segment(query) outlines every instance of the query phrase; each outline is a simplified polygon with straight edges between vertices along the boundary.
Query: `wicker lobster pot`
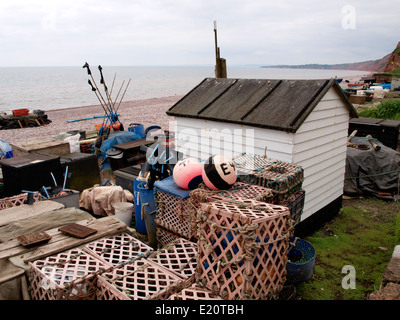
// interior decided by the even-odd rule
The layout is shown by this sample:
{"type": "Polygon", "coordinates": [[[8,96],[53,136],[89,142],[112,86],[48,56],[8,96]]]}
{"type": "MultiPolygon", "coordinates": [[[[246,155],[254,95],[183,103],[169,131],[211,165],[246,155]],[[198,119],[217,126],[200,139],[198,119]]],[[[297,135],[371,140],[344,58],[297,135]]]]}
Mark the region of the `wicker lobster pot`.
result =
{"type": "Polygon", "coordinates": [[[273,204],[281,204],[293,194],[300,190],[301,190],[304,179],[304,171],[302,167],[298,165],[278,160],[269,159],[262,156],[256,155],[241,154],[233,158],[233,160],[237,168],[240,181],[265,187],[272,189],[274,195],[273,200],[273,204]]]}
{"type": "Polygon", "coordinates": [[[251,200],[236,204],[231,204],[224,202],[202,203],[201,212],[198,217],[198,237],[199,253],[196,274],[196,283],[224,299],[270,299],[275,297],[283,287],[285,281],[288,246],[288,240],[291,233],[289,214],[288,208],[265,203],[259,203],[251,200]]]}
{"type": "Polygon", "coordinates": [[[134,260],[129,263],[98,276],[97,287],[98,285],[97,296],[98,300],[152,300],[167,299],[170,294],[170,287],[175,286],[183,280],[174,273],[169,271],[156,263],[143,258],[144,259],[134,260]]]}
{"type": "Polygon", "coordinates": [[[187,279],[191,277],[195,274],[197,263],[196,258],[197,260],[198,251],[197,244],[189,241],[183,238],[179,238],[160,249],[153,252],[147,259],[156,263],[167,269],[183,279],[187,279]]]}
{"type": "Polygon", "coordinates": [[[154,196],[156,204],[156,225],[177,236],[190,240],[196,236],[195,231],[195,222],[196,208],[197,204],[192,202],[190,198],[190,190],[185,190],[178,187],[175,183],[172,176],[160,181],[156,181],[154,190],[155,196],[154,196]]]}
{"type": "Polygon", "coordinates": [[[105,262],[117,267],[132,260],[148,256],[153,252],[153,249],[127,233],[122,233],[120,234],[103,238],[90,243],[84,247],[85,251],[101,261],[105,262]]]}
{"type": "Polygon", "coordinates": [[[96,297],[96,285],[97,275],[112,269],[112,266],[97,259],[79,249],[72,249],[72,250],[48,257],[43,260],[38,260],[28,264],[31,268],[29,273],[30,289],[31,300],[94,300],[96,297]]]}
{"type": "Polygon", "coordinates": [[[272,203],[273,199],[273,189],[263,187],[242,182],[236,182],[230,189],[224,190],[219,190],[215,191],[210,189],[203,184],[202,184],[196,189],[190,192],[190,196],[194,203],[199,204],[200,203],[216,201],[224,201],[235,200],[250,199],[262,202],[272,203]]]}
{"type": "MultiPolygon", "coordinates": [[[[0,199],[0,210],[3,210],[8,208],[22,205],[27,203],[28,201],[28,193],[21,193],[21,194],[13,196],[0,199]]],[[[36,191],[33,195],[33,202],[39,201],[41,200],[40,193],[36,191]]]]}
{"type": "Polygon", "coordinates": [[[273,198],[273,193],[271,189],[259,186],[241,182],[236,182],[229,190],[224,190],[214,191],[203,185],[193,191],[180,189],[174,182],[172,176],[160,181],[155,182],[155,197],[157,213],[156,222],[158,229],[156,238],[161,239],[161,245],[169,243],[164,240],[168,238],[168,231],[171,236],[181,237],[190,240],[197,241],[197,229],[196,220],[197,212],[200,208],[201,203],[213,201],[226,201],[247,199],[251,199],[264,202],[272,202],[273,198]]]}

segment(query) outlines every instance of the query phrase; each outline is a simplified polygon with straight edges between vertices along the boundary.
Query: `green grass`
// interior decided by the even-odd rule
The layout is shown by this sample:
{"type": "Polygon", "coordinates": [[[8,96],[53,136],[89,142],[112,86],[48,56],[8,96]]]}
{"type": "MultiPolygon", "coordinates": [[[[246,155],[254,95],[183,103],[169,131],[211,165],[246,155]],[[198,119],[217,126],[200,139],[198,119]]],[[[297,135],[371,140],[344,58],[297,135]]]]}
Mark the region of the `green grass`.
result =
{"type": "Polygon", "coordinates": [[[400,120],[400,99],[398,98],[394,99],[386,100],[379,104],[372,107],[366,108],[364,108],[358,111],[360,117],[376,118],[383,119],[400,120]]]}
{"type": "Polygon", "coordinates": [[[395,245],[399,244],[400,232],[400,204],[396,202],[385,202],[381,200],[369,199],[351,201],[351,204],[343,207],[341,213],[317,232],[306,238],[316,250],[315,266],[313,276],[307,281],[296,285],[298,299],[306,300],[365,300],[369,293],[379,289],[383,273],[391,257],[395,245]],[[342,289],[342,280],[347,274],[342,272],[342,268],[348,264],[355,268],[356,289],[342,289]]]}

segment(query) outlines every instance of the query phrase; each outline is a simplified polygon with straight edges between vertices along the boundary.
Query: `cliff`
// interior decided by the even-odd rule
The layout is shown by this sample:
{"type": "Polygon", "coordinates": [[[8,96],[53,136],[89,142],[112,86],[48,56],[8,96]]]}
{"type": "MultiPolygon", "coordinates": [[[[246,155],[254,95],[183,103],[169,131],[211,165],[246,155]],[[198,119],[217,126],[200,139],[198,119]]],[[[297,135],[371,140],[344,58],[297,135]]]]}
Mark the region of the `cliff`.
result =
{"type": "Polygon", "coordinates": [[[288,65],[266,66],[261,66],[264,68],[281,68],[304,69],[311,69],[334,70],[354,70],[374,72],[395,72],[400,73],[400,41],[396,48],[392,53],[387,55],[380,59],[376,60],[372,60],[361,62],[351,63],[335,64],[331,65],[325,64],[317,64],[295,65],[288,65]]]}
{"type": "Polygon", "coordinates": [[[399,42],[396,48],[392,53],[389,58],[388,62],[385,67],[384,72],[395,73],[400,73],[400,42],[399,42]]]}

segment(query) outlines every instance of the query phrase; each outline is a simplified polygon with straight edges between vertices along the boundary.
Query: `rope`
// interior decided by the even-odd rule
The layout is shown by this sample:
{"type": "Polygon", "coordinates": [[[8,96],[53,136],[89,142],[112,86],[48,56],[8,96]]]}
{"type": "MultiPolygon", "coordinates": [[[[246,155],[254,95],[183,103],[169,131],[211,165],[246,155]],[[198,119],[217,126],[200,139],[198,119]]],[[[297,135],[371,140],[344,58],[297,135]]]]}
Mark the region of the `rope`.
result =
{"type": "Polygon", "coordinates": [[[219,273],[221,268],[233,264],[239,264],[245,259],[250,261],[254,260],[254,254],[250,254],[258,251],[262,246],[267,246],[280,241],[289,239],[292,233],[294,226],[292,219],[288,219],[286,224],[287,230],[280,236],[274,239],[271,239],[266,242],[254,242],[256,238],[255,230],[259,229],[259,224],[255,223],[249,224],[242,226],[234,227],[222,226],[207,218],[210,212],[212,206],[210,204],[205,211],[198,210],[197,219],[198,222],[207,223],[213,231],[217,228],[232,231],[244,235],[245,241],[244,239],[243,245],[244,253],[228,261],[224,261],[216,255],[213,244],[209,242],[204,231],[200,227],[198,230],[198,237],[200,242],[201,240],[206,251],[205,256],[212,255],[215,261],[217,261],[217,268],[216,272],[219,273]]]}

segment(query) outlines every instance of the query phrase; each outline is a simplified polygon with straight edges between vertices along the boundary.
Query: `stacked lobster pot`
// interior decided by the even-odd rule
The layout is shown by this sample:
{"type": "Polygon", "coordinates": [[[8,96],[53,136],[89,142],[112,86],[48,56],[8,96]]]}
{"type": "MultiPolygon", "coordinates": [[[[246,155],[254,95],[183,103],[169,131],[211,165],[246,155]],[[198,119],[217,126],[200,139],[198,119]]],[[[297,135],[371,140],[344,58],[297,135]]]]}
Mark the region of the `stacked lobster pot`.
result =
{"type": "Polygon", "coordinates": [[[201,204],[201,209],[198,216],[198,241],[199,251],[196,274],[196,283],[203,288],[224,299],[232,300],[241,299],[275,299],[283,287],[286,280],[286,267],[289,244],[289,238],[292,232],[290,214],[287,207],[270,204],[249,199],[235,202],[223,201],[216,201],[201,204]]]}
{"type": "Polygon", "coordinates": [[[178,238],[182,238],[196,242],[197,240],[197,215],[202,203],[206,202],[222,200],[232,202],[240,201],[248,199],[252,199],[264,202],[271,202],[273,198],[273,194],[271,189],[259,186],[241,182],[236,182],[230,189],[214,191],[203,185],[194,190],[185,190],[178,187],[171,176],[163,180],[155,182],[154,188],[155,192],[157,235],[157,240],[159,248],[178,238]]]}
{"type": "Polygon", "coordinates": [[[154,183],[154,197],[156,205],[156,213],[157,241],[158,247],[162,247],[179,238],[183,238],[189,240],[196,241],[196,231],[194,218],[196,215],[196,208],[198,204],[192,202],[190,198],[190,190],[185,190],[176,185],[172,176],[169,177],[154,183]]]}
{"type": "Polygon", "coordinates": [[[97,275],[112,269],[112,265],[97,259],[83,250],[79,249],[74,249],[31,262],[29,262],[30,270],[29,274],[30,290],[31,300],[95,300],[97,289],[97,275]]]}
{"type": "Polygon", "coordinates": [[[139,259],[132,259],[98,276],[98,288],[97,299],[102,300],[164,300],[171,299],[172,295],[181,297],[186,292],[180,292],[190,287],[194,287],[195,273],[197,265],[198,248],[196,244],[182,238],[179,238],[160,249],[152,252],[148,255],[143,256],[139,259]]]}
{"type": "Polygon", "coordinates": [[[305,196],[305,192],[302,188],[304,177],[304,171],[301,166],[291,163],[272,159],[258,155],[242,153],[236,156],[233,160],[236,166],[239,180],[246,183],[258,185],[264,187],[270,188],[273,193],[272,204],[287,206],[290,210],[292,219],[297,223],[300,219],[304,205],[305,196]]]}
{"type": "Polygon", "coordinates": [[[32,300],[135,300],[176,299],[188,300],[199,297],[220,298],[206,289],[201,288],[194,282],[197,265],[198,245],[182,238],[177,239],[161,249],[155,250],[126,232],[105,237],[87,244],[81,248],[77,248],[28,263],[30,267],[29,276],[30,292],[32,300]]]}

